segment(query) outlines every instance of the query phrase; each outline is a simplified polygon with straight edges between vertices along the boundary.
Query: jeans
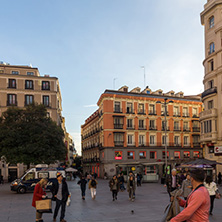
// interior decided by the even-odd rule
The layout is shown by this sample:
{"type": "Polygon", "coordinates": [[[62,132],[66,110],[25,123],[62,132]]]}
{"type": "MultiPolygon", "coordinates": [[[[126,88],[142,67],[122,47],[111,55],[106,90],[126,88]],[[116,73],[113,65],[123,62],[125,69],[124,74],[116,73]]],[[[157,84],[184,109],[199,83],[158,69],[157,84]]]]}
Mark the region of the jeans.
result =
{"type": "Polygon", "coordinates": [[[117,190],[112,190],[112,195],[113,199],[117,199],[117,190]]]}
{"type": "Polygon", "coordinates": [[[85,197],[85,193],[86,189],[81,189],[82,195],[82,197],[85,197]]]}
{"type": "Polygon", "coordinates": [[[56,218],[57,217],[60,206],[61,206],[61,213],[60,220],[64,219],[65,215],[66,201],[64,201],[56,199],[56,205],[53,218],[56,218]]]}
{"type": "Polygon", "coordinates": [[[215,195],[211,195],[210,198],[210,204],[211,202],[210,207],[210,213],[212,213],[214,205],[215,195]]]}

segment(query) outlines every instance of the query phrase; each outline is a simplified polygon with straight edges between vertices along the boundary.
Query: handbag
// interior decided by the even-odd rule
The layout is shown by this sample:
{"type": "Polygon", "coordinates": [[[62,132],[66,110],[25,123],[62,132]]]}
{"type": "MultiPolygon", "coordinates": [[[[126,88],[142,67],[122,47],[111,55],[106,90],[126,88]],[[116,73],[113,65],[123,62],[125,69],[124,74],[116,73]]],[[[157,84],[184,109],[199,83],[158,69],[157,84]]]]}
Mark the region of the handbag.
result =
{"type": "Polygon", "coordinates": [[[51,199],[42,199],[44,200],[40,200],[36,201],[36,208],[37,212],[42,213],[52,213],[52,204],[51,199]]]}
{"type": "Polygon", "coordinates": [[[221,194],[218,192],[217,191],[215,195],[216,199],[220,199],[221,198],[221,194]]]}

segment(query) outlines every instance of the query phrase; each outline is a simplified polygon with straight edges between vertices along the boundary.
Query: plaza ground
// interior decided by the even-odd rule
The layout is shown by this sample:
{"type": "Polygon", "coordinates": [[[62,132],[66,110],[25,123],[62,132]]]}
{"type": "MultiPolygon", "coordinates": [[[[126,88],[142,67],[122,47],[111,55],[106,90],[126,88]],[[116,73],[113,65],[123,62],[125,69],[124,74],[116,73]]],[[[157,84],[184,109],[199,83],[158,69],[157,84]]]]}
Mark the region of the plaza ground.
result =
{"type": "MultiPolygon", "coordinates": [[[[66,208],[66,218],[67,222],[92,222],[96,221],[101,222],[101,221],[108,222],[131,222],[135,221],[140,222],[160,222],[165,208],[169,202],[169,197],[165,187],[159,183],[148,183],[142,184],[142,187],[138,187],[136,191],[136,197],[135,202],[129,202],[127,191],[119,192],[117,201],[112,201],[112,197],[108,185],[108,180],[98,180],[97,196],[95,200],[92,200],[88,188],[86,194],[86,199],[84,202],[81,198],[80,188],[76,181],[68,181],[69,189],[72,195],[72,201],[70,206],[66,208]]],[[[35,208],[31,207],[33,193],[19,194],[10,191],[10,184],[0,185],[0,211],[1,213],[0,222],[35,222],[35,208]]],[[[215,199],[215,207],[213,212],[213,216],[210,216],[210,222],[216,221],[221,222],[222,220],[222,199],[215,199]]],[[[44,214],[43,216],[44,222],[52,222],[53,214],[44,214]]],[[[50,198],[52,193],[47,193],[50,198]]],[[[53,210],[55,205],[53,201],[53,210]]],[[[59,216],[56,220],[59,221],[59,216]]],[[[219,191],[222,191],[221,187],[219,191]]]]}

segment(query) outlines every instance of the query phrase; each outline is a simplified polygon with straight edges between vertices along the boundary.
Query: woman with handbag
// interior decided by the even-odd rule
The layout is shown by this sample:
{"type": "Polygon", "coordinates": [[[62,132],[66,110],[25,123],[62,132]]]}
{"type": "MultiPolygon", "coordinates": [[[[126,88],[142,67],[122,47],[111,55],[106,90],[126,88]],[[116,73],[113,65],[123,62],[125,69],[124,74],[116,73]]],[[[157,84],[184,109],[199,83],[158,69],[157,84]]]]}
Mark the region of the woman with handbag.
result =
{"type": "Polygon", "coordinates": [[[207,189],[209,193],[210,197],[210,215],[212,215],[212,213],[214,205],[214,201],[216,196],[216,192],[218,189],[215,182],[213,182],[212,176],[207,176],[206,178],[206,182],[205,180],[204,185],[207,189]]]}
{"type": "MultiPolygon", "coordinates": [[[[46,179],[41,179],[36,185],[34,190],[32,204],[33,207],[36,207],[36,201],[41,200],[45,198],[46,198],[46,194],[45,190],[44,190],[47,184],[48,180],[46,179]]],[[[42,215],[42,213],[39,213],[36,209],[36,221],[39,222],[43,222],[42,215]]]]}

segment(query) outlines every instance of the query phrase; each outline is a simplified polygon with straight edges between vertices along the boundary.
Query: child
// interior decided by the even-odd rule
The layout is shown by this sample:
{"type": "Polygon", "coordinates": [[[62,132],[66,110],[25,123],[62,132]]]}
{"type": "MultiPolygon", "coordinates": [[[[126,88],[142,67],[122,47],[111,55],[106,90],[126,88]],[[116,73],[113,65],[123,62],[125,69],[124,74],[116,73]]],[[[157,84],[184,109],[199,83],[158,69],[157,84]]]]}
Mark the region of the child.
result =
{"type": "Polygon", "coordinates": [[[85,195],[87,180],[86,182],[84,175],[83,177],[82,175],[81,180],[79,180],[77,184],[80,185],[81,190],[82,194],[82,199],[85,200],[85,195]]]}

